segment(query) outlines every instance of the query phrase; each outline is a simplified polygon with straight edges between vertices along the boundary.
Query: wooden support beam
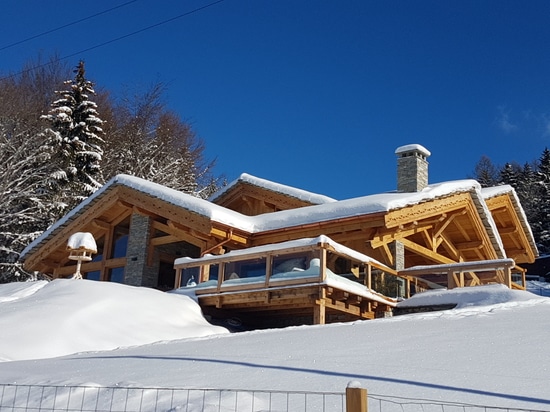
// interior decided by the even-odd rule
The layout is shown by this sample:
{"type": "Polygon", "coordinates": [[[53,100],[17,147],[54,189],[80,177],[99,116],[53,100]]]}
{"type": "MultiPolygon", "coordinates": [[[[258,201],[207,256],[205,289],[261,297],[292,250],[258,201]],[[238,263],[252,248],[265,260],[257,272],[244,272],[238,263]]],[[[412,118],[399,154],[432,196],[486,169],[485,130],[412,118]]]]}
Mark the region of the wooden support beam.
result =
{"type": "Polygon", "coordinates": [[[152,246],[156,246],[173,243],[180,241],[179,237],[178,237],[174,235],[169,235],[165,236],[162,236],[150,239],[150,243],[152,246]]]}
{"type": "Polygon", "coordinates": [[[92,225],[103,230],[108,230],[111,228],[111,224],[102,220],[96,218],[92,220],[92,225]]]}
{"type": "Polygon", "coordinates": [[[326,322],[326,290],[321,287],[319,293],[319,299],[317,300],[313,309],[313,324],[318,325],[324,325],[326,322]]]}
{"type": "Polygon", "coordinates": [[[247,245],[249,240],[245,237],[241,235],[235,234],[232,229],[223,230],[218,228],[212,227],[210,231],[210,235],[223,239],[229,239],[234,242],[239,243],[243,245],[247,245]]]}
{"type": "MultiPolygon", "coordinates": [[[[111,221],[111,225],[113,226],[117,226],[132,214],[132,208],[125,207],[127,208],[122,211],[116,218],[111,221]]],[[[121,201],[117,202],[118,203],[121,201]]]]}
{"type": "Polygon", "coordinates": [[[390,249],[388,244],[383,244],[382,247],[383,254],[386,258],[386,262],[389,266],[393,266],[395,262],[394,257],[390,249]]]}
{"type": "Polygon", "coordinates": [[[454,261],[458,261],[461,260],[461,256],[460,252],[447,237],[445,234],[441,234],[439,238],[440,243],[447,252],[454,260],[454,261]]]}
{"type": "Polygon", "coordinates": [[[472,241],[459,243],[456,244],[456,249],[460,251],[475,250],[481,249],[485,246],[484,242],[480,240],[476,241],[472,241]]]}
{"type": "Polygon", "coordinates": [[[368,319],[374,319],[374,312],[368,310],[368,304],[360,305],[350,305],[343,302],[337,301],[333,301],[326,299],[324,303],[324,307],[339,311],[345,313],[355,316],[359,318],[368,319]]]}
{"type": "Polygon", "coordinates": [[[385,244],[388,244],[396,240],[400,240],[400,239],[434,228],[431,224],[430,225],[420,226],[414,225],[414,227],[410,229],[402,230],[394,231],[396,230],[378,230],[370,242],[372,248],[377,248],[385,244]]]}
{"type": "Polygon", "coordinates": [[[513,235],[518,233],[518,229],[517,226],[511,226],[509,227],[503,227],[498,229],[498,231],[501,235],[505,234],[506,235],[513,235]]]}
{"type": "Polygon", "coordinates": [[[499,270],[515,267],[514,259],[501,259],[466,262],[443,264],[437,265],[414,267],[409,268],[399,271],[399,275],[404,276],[420,276],[428,274],[446,274],[450,272],[456,272],[460,271],[467,272],[472,271],[479,272],[499,270]]]}
{"type": "Polygon", "coordinates": [[[449,258],[431,250],[425,247],[413,242],[408,239],[402,239],[400,240],[407,249],[414,252],[435,262],[440,263],[455,263],[457,262],[449,258]]]}
{"type": "Polygon", "coordinates": [[[463,215],[467,213],[467,211],[464,207],[464,209],[460,210],[449,215],[445,214],[447,217],[436,229],[434,233],[434,238],[438,238],[445,230],[456,218],[457,217],[463,215]]]}

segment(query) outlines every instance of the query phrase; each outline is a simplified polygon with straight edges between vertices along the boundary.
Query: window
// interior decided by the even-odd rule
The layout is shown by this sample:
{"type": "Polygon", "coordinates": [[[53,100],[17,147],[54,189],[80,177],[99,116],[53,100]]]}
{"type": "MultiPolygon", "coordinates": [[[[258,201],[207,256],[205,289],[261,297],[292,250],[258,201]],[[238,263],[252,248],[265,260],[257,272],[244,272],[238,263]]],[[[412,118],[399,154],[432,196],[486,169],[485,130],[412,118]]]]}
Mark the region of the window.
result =
{"type": "Polygon", "coordinates": [[[101,276],[101,272],[98,270],[99,271],[94,271],[88,272],[83,274],[83,278],[85,279],[99,281],[101,276]]]}
{"type": "Polygon", "coordinates": [[[116,267],[118,268],[114,268],[108,269],[107,276],[107,280],[113,282],[120,283],[124,283],[124,267],[116,267]]]}
{"type": "MultiPolygon", "coordinates": [[[[200,267],[194,267],[190,268],[182,269],[182,273],[181,286],[185,287],[186,286],[191,286],[195,285],[199,283],[200,273],[200,267]]],[[[217,272],[216,274],[216,280],[217,278],[217,272]]]]}
{"type": "Polygon", "coordinates": [[[113,233],[113,244],[110,258],[116,258],[125,257],[127,252],[128,243],[129,235],[129,230],[130,218],[128,217],[122,222],[114,228],[113,233]]]}
{"type": "MultiPolygon", "coordinates": [[[[170,262],[160,261],[159,266],[159,271],[157,283],[157,288],[164,291],[173,289],[175,281],[175,271],[173,267],[173,263],[170,262]]],[[[197,280],[195,277],[195,283],[197,280]]]]}
{"type": "Polygon", "coordinates": [[[93,255],[92,262],[99,262],[103,260],[104,247],[105,243],[105,236],[102,236],[97,239],[95,239],[96,241],[97,250],[97,254],[93,255]]]}
{"type": "Polygon", "coordinates": [[[236,262],[229,262],[225,264],[224,273],[224,281],[230,280],[245,279],[257,278],[264,277],[266,273],[266,258],[258,258],[254,259],[236,262]]]}
{"type": "Polygon", "coordinates": [[[280,255],[273,258],[272,271],[273,274],[285,273],[289,272],[298,271],[302,271],[308,268],[311,254],[307,253],[302,253],[298,254],[294,253],[295,254],[290,254],[280,255]]]}

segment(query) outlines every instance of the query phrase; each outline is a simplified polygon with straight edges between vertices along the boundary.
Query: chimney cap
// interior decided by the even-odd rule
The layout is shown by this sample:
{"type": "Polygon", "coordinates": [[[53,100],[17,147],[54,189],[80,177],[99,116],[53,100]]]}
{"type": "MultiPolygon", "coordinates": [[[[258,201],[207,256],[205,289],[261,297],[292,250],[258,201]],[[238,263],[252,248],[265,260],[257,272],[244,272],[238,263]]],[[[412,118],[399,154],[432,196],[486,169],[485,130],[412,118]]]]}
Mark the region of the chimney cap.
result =
{"type": "Polygon", "coordinates": [[[398,147],[395,151],[395,154],[398,155],[408,152],[419,152],[426,157],[428,157],[432,154],[426,148],[419,144],[409,144],[407,145],[402,146],[398,147]]]}

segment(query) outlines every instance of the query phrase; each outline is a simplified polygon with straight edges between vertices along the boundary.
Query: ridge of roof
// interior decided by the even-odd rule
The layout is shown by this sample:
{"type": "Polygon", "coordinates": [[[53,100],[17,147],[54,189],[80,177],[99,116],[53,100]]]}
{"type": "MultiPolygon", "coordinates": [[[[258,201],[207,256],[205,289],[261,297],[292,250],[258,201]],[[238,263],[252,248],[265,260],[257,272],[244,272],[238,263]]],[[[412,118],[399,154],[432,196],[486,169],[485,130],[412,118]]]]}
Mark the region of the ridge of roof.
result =
{"type": "Polygon", "coordinates": [[[212,202],[221,197],[239,183],[242,182],[274,192],[301,200],[316,204],[332,203],[338,200],[326,196],[290,186],[278,183],[251,175],[247,173],[242,173],[239,177],[209,197],[208,200],[212,202]]]}

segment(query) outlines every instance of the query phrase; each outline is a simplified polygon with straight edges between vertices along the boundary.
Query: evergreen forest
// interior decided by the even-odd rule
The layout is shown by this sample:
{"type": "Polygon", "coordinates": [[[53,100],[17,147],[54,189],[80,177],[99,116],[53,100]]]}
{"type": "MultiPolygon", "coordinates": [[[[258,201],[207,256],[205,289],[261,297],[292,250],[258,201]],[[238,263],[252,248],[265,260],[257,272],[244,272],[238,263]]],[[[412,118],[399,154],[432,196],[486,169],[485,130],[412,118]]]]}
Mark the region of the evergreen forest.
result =
{"type": "Polygon", "coordinates": [[[495,165],[488,156],[482,156],[475,167],[474,178],[484,187],[488,187],[506,184],[513,187],[523,207],[527,219],[530,224],[540,257],[541,256],[550,254],[550,150],[545,148],[538,159],[520,165],[516,162],[508,162],[502,166],[495,165]]]}

